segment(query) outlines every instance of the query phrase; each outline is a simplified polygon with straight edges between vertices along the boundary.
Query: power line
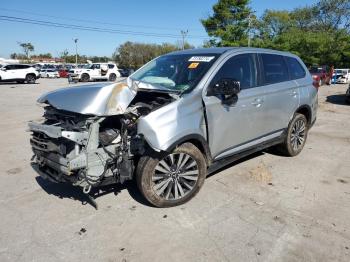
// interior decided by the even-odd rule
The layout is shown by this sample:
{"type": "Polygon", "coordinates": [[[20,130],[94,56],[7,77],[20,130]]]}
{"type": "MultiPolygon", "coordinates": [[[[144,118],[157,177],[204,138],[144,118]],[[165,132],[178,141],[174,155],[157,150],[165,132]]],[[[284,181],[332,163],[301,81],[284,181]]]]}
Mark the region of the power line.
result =
{"type": "MultiPolygon", "coordinates": [[[[80,19],[68,17],[62,17],[58,16],[50,15],[23,10],[4,8],[0,8],[0,10],[6,11],[7,12],[11,12],[20,13],[38,16],[57,19],[62,20],[69,20],[79,22],[89,23],[107,25],[111,25],[123,27],[136,28],[154,29],[159,30],[169,30],[178,31],[182,28],[162,27],[155,26],[141,25],[133,25],[127,24],[115,23],[100,21],[84,19],[80,19]]],[[[201,31],[200,29],[196,28],[197,29],[191,28],[193,29],[190,28],[191,31],[201,31]]]]}
{"type": "MultiPolygon", "coordinates": [[[[18,17],[10,16],[5,16],[1,15],[0,20],[4,21],[31,24],[39,25],[43,26],[61,28],[78,30],[89,31],[100,32],[116,34],[135,35],[140,36],[161,37],[174,38],[178,39],[179,35],[172,34],[154,33],[141,32],[137,31],[123,30],[107,28],[97,27],[84,26],[72,24],[60,23],[48,21],[18,17]]],[[[189,35],[188,38],[209,39],[205,36],[199,36],[189,35]]]]}

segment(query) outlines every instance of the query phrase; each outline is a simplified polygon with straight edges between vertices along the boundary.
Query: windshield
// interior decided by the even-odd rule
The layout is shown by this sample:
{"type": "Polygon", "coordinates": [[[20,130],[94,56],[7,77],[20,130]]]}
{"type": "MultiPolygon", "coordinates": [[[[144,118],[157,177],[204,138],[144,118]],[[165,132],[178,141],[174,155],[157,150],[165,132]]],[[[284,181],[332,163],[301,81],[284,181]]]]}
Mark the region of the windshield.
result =
{"type": "Polygon", "coordinates": [[[196,85],[218,57],[218,55],[212,55],[214,54],[191,55],[185,54],[187,55],[166,55],[158,58],[150,62],[136,72],[131,77],[132,79],[148,83],[157,86],[157,85],[170,90],[182,92],[190,89],[196,85]]]}

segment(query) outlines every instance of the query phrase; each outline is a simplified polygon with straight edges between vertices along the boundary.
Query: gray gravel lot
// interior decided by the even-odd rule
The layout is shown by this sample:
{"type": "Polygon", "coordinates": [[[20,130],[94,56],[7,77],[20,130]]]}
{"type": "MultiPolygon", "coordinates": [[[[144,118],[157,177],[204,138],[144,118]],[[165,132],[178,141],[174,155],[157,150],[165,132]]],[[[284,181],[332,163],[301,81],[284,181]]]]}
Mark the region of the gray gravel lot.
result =
{"type": "Polygon", "coordinates": [[[1,114],[0,131],[0,177],[0,261],[195,261],[350,261],[350,106],[344,103],[345,85],[325,86],[320,89],[320,104],[317,122],[309,134],[308,141],[302,153],[294,158],[287,158],[267,153],[259,153],[207,178],[204,186],[196,198],[183,206],[167,209],[156,209],[145,204],[132,183],[121,187],[109,188],[96,199],[100,208],[96,211],[81,193],[66,186],[53,184],[40,179],[30,165],[31,151],[29,144],[29,133],[25,132],[27,121],[40,118],[43,109],[35,105],[37,97],[42,93],[67,85],[67,79],[39,79],[36,85],[0,84],[0,110],[1,114]]]}

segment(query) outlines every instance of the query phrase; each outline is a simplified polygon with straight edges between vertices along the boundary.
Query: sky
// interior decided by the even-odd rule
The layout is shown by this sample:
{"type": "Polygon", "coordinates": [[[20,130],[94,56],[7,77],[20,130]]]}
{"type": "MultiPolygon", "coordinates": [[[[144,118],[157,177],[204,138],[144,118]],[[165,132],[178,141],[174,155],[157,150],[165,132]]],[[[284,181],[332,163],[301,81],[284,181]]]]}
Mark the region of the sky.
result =
{"type": "MultiPolygon", "coordinates": [[[[24,0],[0,1],[0,57],[8,58],[12,52],[23,53],[17,42],[31,42],[34,46],[36,54],[49,52],[56,57],[66,48],[71,54],[75,54],[75,47],[74,38],[78,38],[78,52],[85,55],[110,56],[118,46],[126,41],[131,41],[147,43],[176,43],[181,40],[181,30],[188,31],[187,41],[194,46],[200,46],[207,37],[207,35],[199,20],[209,16],[217,0],[130,0],[126,1],[114,0],[93,1],[89,0],[69,0],[49,1],[38,0],[34,1],[24,0]],[[68,28],[50,27],[38,25],[41,21],[59,24],[69,25],[68,28]],[[2,19],[26,19],[33,24],[13,22],[1,20],[2,19]],[[71,26],[89,27],[89,31],[72,29],[71,26]]],[[[317,0],[295,0],[291,1],[273,0],[251,0],[251,7],[259,17],[266,9],[287,10],[315,3],[317,0]]]]}

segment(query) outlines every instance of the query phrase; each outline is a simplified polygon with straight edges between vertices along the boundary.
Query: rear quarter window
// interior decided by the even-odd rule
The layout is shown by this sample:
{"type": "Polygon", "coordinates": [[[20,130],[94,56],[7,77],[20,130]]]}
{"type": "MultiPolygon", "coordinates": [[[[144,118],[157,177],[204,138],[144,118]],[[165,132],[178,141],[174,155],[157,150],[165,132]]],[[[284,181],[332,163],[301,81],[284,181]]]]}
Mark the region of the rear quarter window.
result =
{"type": "Polygon", "coordinates": [[[108,64],[108,68],[111,69],[115,68],[114,67],[114,65],[112,64],[108,64]]]}
{"type": "Polygon", "coordinates": [[[290,57],[285,57],[288,67],[290,75],[290,78],[294,80],[296,79],[300,79],[305,77],[306,73],[303,67],[296,58],[290,57]]]}
{"type": "Polygon", "coordinates": [[[282,82],[290,80],[287,66],[285,62],[284,57],[280,55],[270,54],[261,54],[261,58],[263,66],[263,70],[264,84],[268,85],[269,84],[273,84],[282,82]]]}

